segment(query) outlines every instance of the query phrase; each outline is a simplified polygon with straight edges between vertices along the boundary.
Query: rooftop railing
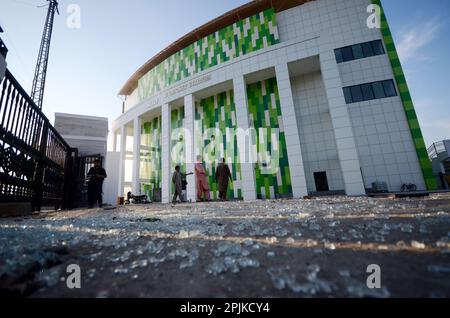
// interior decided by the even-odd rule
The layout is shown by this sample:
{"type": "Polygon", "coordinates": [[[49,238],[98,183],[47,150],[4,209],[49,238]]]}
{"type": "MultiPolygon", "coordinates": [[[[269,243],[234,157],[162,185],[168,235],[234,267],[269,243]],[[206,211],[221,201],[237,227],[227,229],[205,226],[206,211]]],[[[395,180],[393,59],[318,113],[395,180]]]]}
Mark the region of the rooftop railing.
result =
{"type": "Polygon", "coordinates": [[[434,159],[435,158],[440,154],[447,151],[444,141],[440,141],[433,144],[428,148],[428,155],[430,159],[434,159]]]}

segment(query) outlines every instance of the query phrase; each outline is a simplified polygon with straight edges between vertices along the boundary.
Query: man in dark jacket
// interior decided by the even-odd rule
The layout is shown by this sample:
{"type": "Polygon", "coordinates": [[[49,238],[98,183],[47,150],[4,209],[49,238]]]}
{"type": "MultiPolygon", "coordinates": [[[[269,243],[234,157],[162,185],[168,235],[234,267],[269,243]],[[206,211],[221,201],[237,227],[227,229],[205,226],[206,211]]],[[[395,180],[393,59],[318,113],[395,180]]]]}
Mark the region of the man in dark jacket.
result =
{"type": "Polygon", "coordinates": [[[227,200],[227,193],[229,181],[232,181],[232,175],[230,170],[228,166],[225,162],[225,159],[222,159],[222,163],[219,164],[216,170],[216,181],[218,184],[219,192],[219,196],[220,200],[225,201],[227,200]]]}
{"type": "Polygon", "coordinates": [[[108,177],[107,176],[105,169],[101,167],[101,161],[97,159],[94,163],[94,167],[91,168],[86,176],[89,178],[88,185],[88,202],[89,208],[92,208],[97,200],[99,207],[102,207],[102,188],[104,179],[108,177]]]}

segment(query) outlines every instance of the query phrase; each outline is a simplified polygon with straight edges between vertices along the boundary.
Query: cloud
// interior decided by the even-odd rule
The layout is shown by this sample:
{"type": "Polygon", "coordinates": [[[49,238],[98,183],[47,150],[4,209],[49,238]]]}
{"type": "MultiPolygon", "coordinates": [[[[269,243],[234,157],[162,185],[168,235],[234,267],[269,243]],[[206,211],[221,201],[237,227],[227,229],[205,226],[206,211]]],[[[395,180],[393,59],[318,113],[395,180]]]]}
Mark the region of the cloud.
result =
{"type": "Polygon", "coordinates": [[[397,45],[397,49],[400,59],[404,62],[408,60],[416,57],[421,49],[426,46],[434,40],[441,26],[437,18],[434,18],[429,21],[425,23],[419,24],[413,28],[403,32],[401,32],[399,44],[397,45]]]}

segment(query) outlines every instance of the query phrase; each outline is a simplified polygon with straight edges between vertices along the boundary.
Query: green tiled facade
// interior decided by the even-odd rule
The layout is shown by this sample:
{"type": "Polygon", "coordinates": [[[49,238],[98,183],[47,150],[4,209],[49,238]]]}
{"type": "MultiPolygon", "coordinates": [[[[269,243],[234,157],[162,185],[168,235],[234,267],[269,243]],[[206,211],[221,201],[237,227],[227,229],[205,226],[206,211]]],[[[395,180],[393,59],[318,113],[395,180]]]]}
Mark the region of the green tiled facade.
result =
{"type": "Polygon", "coordinates": [[[212,67],[228,61],[232,59],[258,50],[279,43],[279,37],[277,27],[276,15],[273,9],[269,9],[264,11],[226,27],[199,40],[173,55],[163,62],[159,64],[151,70],[139,80],[138,88],[139,98],[141,101],[159,91],[181,80],[212,67]]]}
{"type": "Polygon", "coordinates": [[[258,143],[257,144],[258,163],[255,170],[257,198],[289,197],[292,196],[292,186],[284,131],[283,129],[281,108],[276,78],[273,78],[268,80],[248,85],[247,87],[248,105],[250,124],[256,131],[258,143]],[[279,158],[279,165],[268,164],[263,154],[269,152],[272,158],[279,158]],[[274,129],[279,129],[279,137],[278,145],[274,144],[273,139],[269,137],[275,132],[274,129]],[[268,169],[269,165],[271,167],[279,166],[279,169],[268,169]],[[267,165],[265,168],[264,163],[267,165]]]}
{"type": "MultiPolygon", "coordinates": [[[[171,168],[170,173],[173,173],[176,165],[180,165],[181,171],[182,173],[186,173],[186,169],[184,149],[185,142],[184,125],[184,106],[179,108],[173,109],[171,112],[171,148],[171,168]]],[[[171,193],[174,194],[174,186],[171,182],[171,193]]]]}
{"type": "Polygon", "coordinates": [[[161,117],[157,117],[152,120],[143,124],[141,131],[141,145],[140,178],[146,180],[147,182],[141,185],[143,191],[142,192],[146,194],[151,198],[154,196],[152,194],[155,189],[161,189],[161,184],[162,180],[161,175],[162,171],[161,160],[161,117]]]}
{"type": "Polygon", "coordinates": [[[433,174],[431,163],[429,159],[425,143],[418,120],[412,100],[406,80],[398,55],[393,38],[393,37],[388,24],[387,19],[380,0],[372,0],[372,3],[381,7],[381,31],[386,48],[392,67],[395,79],[404,108],[410,130],[416,149],[426,185],[428,190],[437,190],[437,182],[433,174]]]}
{"type": "Polygon", "coordinates": [[[208,175],[211,191],[211,198],[218,199],[218,189],[215,180],[215,171],[219,160],[224,157],[229,162],[234,162],[229,164],[233,177],[233,183],[229,183],[228,198],[242,199],[241,178],[241,170],[237,150],[237,136],[235,135],[236,123],[236,115],[233,90],[232,90],[200,100],[196,104],[196,114],[195,129],[196,131],[195,146],[204,156],[204,164],[208,175]]]}

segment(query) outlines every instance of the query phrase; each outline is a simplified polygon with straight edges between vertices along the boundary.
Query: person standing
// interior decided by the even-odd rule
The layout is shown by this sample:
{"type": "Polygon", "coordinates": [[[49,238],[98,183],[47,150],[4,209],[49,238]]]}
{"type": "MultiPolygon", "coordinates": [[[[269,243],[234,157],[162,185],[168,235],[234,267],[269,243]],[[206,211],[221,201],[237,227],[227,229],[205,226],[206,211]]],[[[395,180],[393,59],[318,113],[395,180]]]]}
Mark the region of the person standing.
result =
{"type": "Polygon", "coordinates": [[[219,196],[220,200],[225,201],[227,200],[227,193],[229,182],[230,180],[232,183],[232,175],[228,165],[226,164],[225,163],[225,158],[223,158],[221,164],[220,162],[216,170],[216,181],[218,185],[219,192],[219,196]]]}
{"type": "Polygon", "coordinates": [[[193,174],[191,173],[185,174],[180,172],[180,166],[177,165],[174,172],[172,177],[172,181],[174,185],[175,191],[173,196],[172,203],[175,204],[178,196],[181,202],[186,202],[186,200],[183,196],[182,194],[183,186],[183,179],[187,176],[193,174]]]}
{"type": "Polygon", "coordinates": [[[89,179],[88,184],[88,204],[89,208],[93,208],[95,202],[98,202],[99,207],[102,207],[102,188],[104,179],[108,177],[105,170],[101,165],[101,161],[97,158],[94,162],[94,166],[90,168],[90,169],[87,175],[89,179]]]}
{"type": "Polygon", "coordinates": [[[202,157],[198,155],[197,159],[197,163],[195,165],[195,171],[197,190],[197,202],[201,202],[202,201],[203,193],[206,201],[210,201],[210,190],[209,183],[207,179],[206,172],[203,166],[202,161],[202,157]]]}

